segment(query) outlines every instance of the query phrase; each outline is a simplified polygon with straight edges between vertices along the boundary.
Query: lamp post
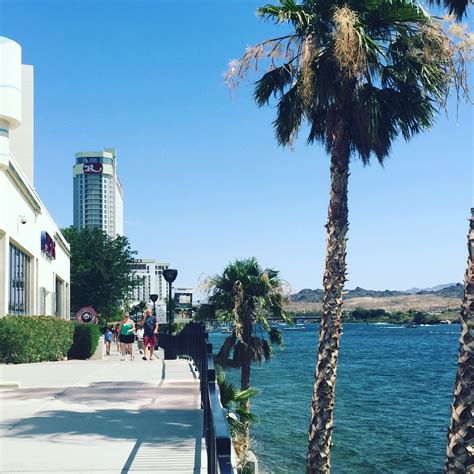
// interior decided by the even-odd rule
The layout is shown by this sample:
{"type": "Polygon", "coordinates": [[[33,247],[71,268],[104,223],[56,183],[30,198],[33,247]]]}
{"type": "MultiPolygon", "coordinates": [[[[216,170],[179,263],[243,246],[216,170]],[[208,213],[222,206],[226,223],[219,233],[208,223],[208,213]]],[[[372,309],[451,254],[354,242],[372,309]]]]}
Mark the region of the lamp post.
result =
{"type": "Polygon", "coordinates": [[[150,298],[153,303],[153,315],[156,319],[156,302],[158,298],[158,295],[156,294],[150,294],[150,298]]]}
{"type": "Polygon", "coordinates": [[[172,284],[175,280],[177,276],[178,272],[176,269],[167,269],[163,270],[163,276],[166,281],[169,285],[168,308],[167,307],[168,313],[168,317],[167,319],[169,323],[173,323],[173,316],[171,307],[172,303],[172,284]]]}

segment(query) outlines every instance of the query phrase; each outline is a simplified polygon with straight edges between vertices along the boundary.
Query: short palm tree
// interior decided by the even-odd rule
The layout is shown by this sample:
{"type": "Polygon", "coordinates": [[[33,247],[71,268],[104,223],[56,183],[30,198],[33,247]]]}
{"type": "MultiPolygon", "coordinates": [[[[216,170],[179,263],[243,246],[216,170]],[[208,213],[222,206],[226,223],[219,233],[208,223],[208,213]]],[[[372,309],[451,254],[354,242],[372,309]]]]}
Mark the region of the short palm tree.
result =
{"type": "Polygon", "coordinates": [[[240,451],[241,441],[246,432],[246,424],[257,421],[257,417],[247,409],[245,408],[246,402],[258,394],[258,390],[254,388],[250,388],[246,390],[239,390],[234,384],[227,381],[225,375],[223,368],[218,365],[216,367],[216,379],[219,386],[220,394],[220,399],[223,407],[226,411],[226,415],[230,430],[233,440],[233,444],[237,454],[241,458],[246,454],[240,451]],[[238,420],[235,415],[239,415],[238,420]]]}
{"type": "Polygon", "coordinates": [[[474,394],[473,390],[474,384],[474,207],[471,211],[470,230],[468,238],[468,264],[465,276],[465,284],[463,304],[461,314],[461,337],[457,371],[454,392],[454,400],[452,406],[452,414],[451,423],[448,435],[447,458],[445,469],[447,473],[466,473],[474,471],[474,448],[472,444],[474,439],[474,394]]]}
{"type": "MultiPolygon", "coordinates": [[[[246,392],[250,387],[251,367],[252,362],[260,363],[271,358],[272,354],[272,344],[282,345],[282,339],[280,333],[270,325],[269,317],[291,322],[283,308],[285,301],[283,281],[279,277],[279,272],[272,269],[262,269],[255,258],[237,260],[228,265],[221,275],[217,275],[209,280],[210,295],[209,302],[214,308],[222,321],[229,322],[233,325],[233,332],[226,340],[221,350],[217,356],[217,362],[225,366],[230,365],[241,368],[241,390],[246,392]],[[232,359],[229,358],[232,352],[232,359]]],[[[244,451],[248,450],[249,436],[249,423],[245,420],[241,420],[244,424],[244,451]]],[[[242,402],[242,407],[245,411],[250,412],[250,397],[242,402]]]]}
{"type": "Polygon", "coordinates": [[[268,105],[273,97],[277,99],[274,127],[277,142],[283,146],[293,144],[305,120],[309,124],[308,144],[318,142],[324,145],[330,157],[330,197],[327,226],[327,251],[323,283],[324,291],[316,374],[313,397],[306,472],[328,472],[330,468],[330,450],[333,426],[336,374],[340,342],[343,290],[346,279],[346,244],[348,228],[348,183],[350,158],[359,157],[365,165],[374,156],[381,164],[389,154],[392,143],[400,134],[405,140],[432,127],[439,109],[445,106],[450,89],[454,85],[457,91],[464,90],[465,69],[463,51],[469,47],[469,37],[456,46],[437,21],[413,0],[303,0],[300,4],[293,0],[280,0],[280,5],[267,5],[257,10],[260,16],[286,25],[285,34],[277,38],[270,39],[248,49],[240,60],[231,61],[226,79],[230,86],[236,86],[250,69],[258,68],[265,60],[270,68],[256,83],[254,96],[258,106],[268,105]]]}

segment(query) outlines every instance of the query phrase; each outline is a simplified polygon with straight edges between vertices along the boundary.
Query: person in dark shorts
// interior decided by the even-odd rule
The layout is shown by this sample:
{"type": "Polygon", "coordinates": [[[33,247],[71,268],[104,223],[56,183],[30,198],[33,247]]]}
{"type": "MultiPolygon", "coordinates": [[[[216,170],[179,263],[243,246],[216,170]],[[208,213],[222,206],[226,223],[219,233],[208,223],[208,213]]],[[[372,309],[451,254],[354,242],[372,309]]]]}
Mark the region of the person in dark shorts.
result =
{"type": "Polygon", "coordinates": [[[135,340],[135,326],[134,322],[130,318],[128,312],[125,312],[123,320],[119,323],[119,334],[121,350],[121,360],[123,361],[127,352],[130,354],[130,360],[134,360],[133,351],[133,344],[135,340]]]}
{"type": "Polygon", "coordinates": [[[154,351],[157,341],[158,326],[156,318],[152,314],[150,309],[147,309],[145,313],[144,318],[139,323],[144,329],[144,337],[143,335],[144,349],[143,347],[144,353],[143,360],[147,360],[147,349],[149,346],[150,354],[149,360],[152,360],[154,351]]]}
{"type": "Polygon", "coordinates": [[[106,355],[110,355],[111,342],[113,337],[113,334],[110,328],[108,327],[107,326],[104,333],[104,337],[106,348],[106,355]]]}

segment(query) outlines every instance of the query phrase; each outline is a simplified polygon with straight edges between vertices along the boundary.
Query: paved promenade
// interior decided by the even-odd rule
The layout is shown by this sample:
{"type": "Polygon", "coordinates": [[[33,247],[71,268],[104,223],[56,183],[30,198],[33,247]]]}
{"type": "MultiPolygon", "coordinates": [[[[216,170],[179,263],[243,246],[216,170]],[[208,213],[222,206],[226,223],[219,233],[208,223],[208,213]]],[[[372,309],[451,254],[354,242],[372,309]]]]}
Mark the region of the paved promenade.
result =
{"type": "Polygon", "coordinates": [[[94,361],[72,361],[0,366],[1,381],[20,381],[20,389],[0,389],[0,437],[0,473],[7,473],[174,473],[206,473],[206,455],[200,406],[199,385],[188,362],[184,360],[164,361],[160,359],[144,362],[137,353],[134,361],[120,361],[116,353],[104,360],[94,361]]]}

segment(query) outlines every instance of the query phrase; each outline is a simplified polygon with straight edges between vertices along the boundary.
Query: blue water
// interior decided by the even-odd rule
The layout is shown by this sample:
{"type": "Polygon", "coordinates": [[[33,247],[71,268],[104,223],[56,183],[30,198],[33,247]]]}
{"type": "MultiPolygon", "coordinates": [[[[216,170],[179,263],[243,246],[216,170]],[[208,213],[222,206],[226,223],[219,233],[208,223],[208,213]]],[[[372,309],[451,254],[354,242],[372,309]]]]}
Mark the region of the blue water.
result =
{"type": "MultiPolygon", "coordinates": [[[[343,331],[338,370],[332,455],[332,473],[441,473],[443,468],[456,366],[460,325],[424,326],[412,329],[391,325],[346,324],[343,331]]],[[[303,330],[284,331],[285,352],[276,351],[273,359],[270,363],[252,367],[251,385],[261,391],[252,401],[252,410],[260,419],[259,423],[252,426],[251,434],[262,471],[268,473],[304,473],[317,342],[318,325],[309,325],[303,330]]],[[[225,338],[226,334],[212,333],[210,339],[216,350],[225,338]]],[[[227,370],[227,379],[239,384],[239,370],[227,370]]]]}

